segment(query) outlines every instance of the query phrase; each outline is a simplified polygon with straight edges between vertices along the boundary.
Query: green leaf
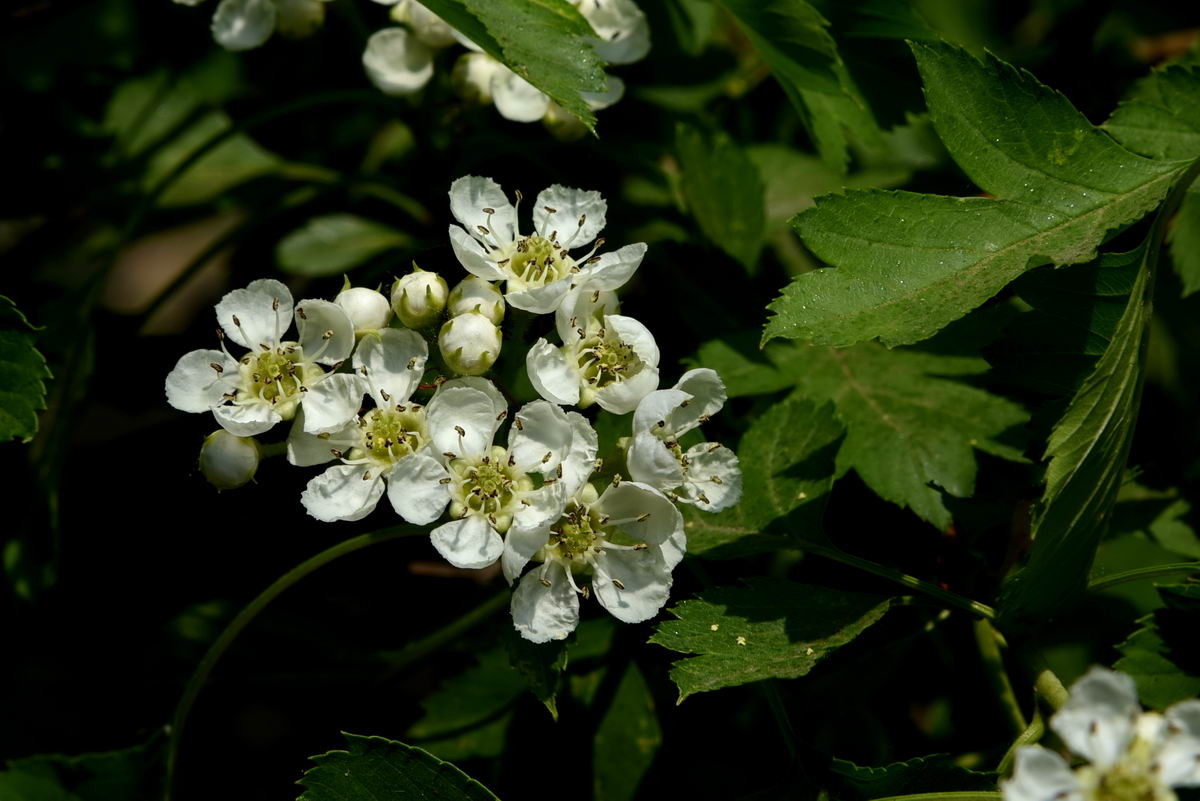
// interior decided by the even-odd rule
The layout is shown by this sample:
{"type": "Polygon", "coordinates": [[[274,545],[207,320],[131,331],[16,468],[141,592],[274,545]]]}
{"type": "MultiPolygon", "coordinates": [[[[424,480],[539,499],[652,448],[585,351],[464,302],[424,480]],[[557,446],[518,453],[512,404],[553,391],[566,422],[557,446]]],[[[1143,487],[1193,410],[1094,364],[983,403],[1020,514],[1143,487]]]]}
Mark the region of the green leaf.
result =
{"type": "Polygon", "coordinates": [[[890,346],[921,341],[984,302],[1029,268],[1048,263],[1061,265],[1090,261],[1108,232],[1138,219],[1159,204],[1186,164],[1152,161],[1131,153],[1089,123],[1063,96],[989,54],[982,62],[950,44],[911,44],[921,73],[933,122],[949,153],[970,178],[993,197],[960,198],[887,191],[860,191],[821,198],[793,222],[810,251],[833,267],[798,275],[773,304],[763,338],[785,337],[846,346],[875,338],[890,346]]]}
{"type": "Polygon", "coordinates": [[[1181,496],[1177,489],[1165,490],[1156,490],[1134,483],[1122,486],[1114,511],[1111,530],[1117,534],[1135,533],[1154,542],[1161,547],[1176,554],[1200,560],[1200,539],[1185,519],[1191,512],[1191,504],[1181,496]]]}
{"type": "Polygon", "coordinates": [[[878,344],[867,343],[846,349],[796,346],[788,364],[799,395],[818,403],[832,401],[846,429],[846,437],[837,455],[837,475],[843,475],[852,468],[880,497],[907,508],[941,529],[952,523],[940,491],[962,498],[973,494],[976,469],[974,449],[1017,462],[1023,459],[1022,450],[1007,438],[1017,438],[1029,416],[1020,405],[949,377],[979,375],[988,369],[983,359],[906,350],[889,351],[878,344]]]}
{"type": "Polygon", "coordinates": [[[496,801],[496,796],[482,785],[451,764],[438,759],[421,749],[384,738],[343,733],[348,743],[349,751],[333,751],[310,758],[317,765],[307,770],[298,783],[305,788],[298,801],[412,801],[416,799],[438,799],[442,801],[496,801]]]}
{"type": "Polygon", "coordinates": [[[719,132],[710,142],[698,131],[681,124],[677,129],[676,146],[682,169],[682,188],[690,210],[707,238],[753,273],[765,237],[764,187],[753,164],[744,152],[725,135],[719,132]]]}
{"type": "Polygon", "coordinates": [[[1173,264],[1183,283],[1183,295],[1186,296],[1200,290],[1200,191],[1191,191],[1186,195],[1174,220],[1168,236],[1173,264]]]}
{"type": "Polygon", "coordinates": [[[612,702],[596,730],[594,742],[594,801],[632,801],[636,795],[639,783],[651,764],[662,742],[662,735],[652,697],[641,672],[634,663],[630,663],[621,680],[612,702]]]}
{"type": "Polygon", "coordinates": [[[543,92],[586,125],[590,131],[595,129],[595,118],[584,98],[584,93],[603,93],[609,83],[591,43],[597,36],[583,16],[566,0],[430,0],[426,6],[496,59],[543,92]]]}
{"type": "Polygon", "coordinates": [[[9,761],[7,770],[0,773],[0,798],[15,801],[126,801],[158,797],[161,792],[161,766],[158,747],[153,743],[121,750],[69,756],[57,754],[42,754],[9,761]]]}
{"type": "Polygon", "coordinates": [[[793,382],[789,376],[778,368],[774,358],[776,354],[791,352],[787,347],[778,343],[769,344],[761,353],[756,346],[756,338],[751,335],[747,337],[737,336],[709,341],[703,344],[693,356],[685,360],[690,367],[705,367],[715,370],[722,377],[729,398],[773,393],[792,386],[793,382]]]}
{"type": "Polygon", "coordinates": [[[311,218],[300,228],[290,233],[279,242],[276,251],[276,260],[283,271],[301,275],[314,276],[336,275],[352,268],[389,249],[407,247],[412,240],[404,233],[385,225],[350,214],[332,214],[311,218]]]}
{"type": "Polygon", "coordinates": [[[1200,695],[1200,651],[1197,647],[1194,634],[1200,622],[1200,583],[1157,587],[1166,607],[1140,619],[1141,627],[1116,648],[1123,654],[1114,667],[1132,677],[1136,682],[1140,699],[1149,707],[1161,710],[1176,702],[1200,695]]]}
{"type": "Polygon", "coordinates": [[[728,558],[781,547],[800,547],[802,538],[819,538],[824,501],[833,484],[835,446],[842,435],[843,427],[835,418],[831,404],[820,405],[797,399],[787,399],[773,406],[754,423],[739,443],[738,452],[743,474],[743,499],[732,508],[714,514],[687,507],[684,514],[689,553],[715,558],[728,558]],[[784,533],[789,537],[762,533],[767,531],[784,533]]]}
{"type": "Polygon", "coordinates": [[[993,772],[971,771],[956,764],[949,754],[935,754],[877,767],[864,767],[845,760],[835,758],[829,768],[843,793],[837,796],[847,801],[876,799],[893,796],[941,791],[987,790],[995,788],[998,776],[993,772]]]}
{"type": "Polygon", "coordinates": [[[511,627],[507,627],[503,639],[509,662],[536,698],[543,703],[554,719],[558,718],[556,696],[560,688],[568,657],[567,643],[562,641],[539,644],[533,643],[523,638],[511,627]]]}
{"type": "Polygon", "coordinates": [[[0,382],[0,443],[18,438],[25,442],[30,441],[38,429],[38,412],[46,408],[46,395],[45,380],[52,377],[44,358],[34,345],[34,328],[9,298],[0,295],[0,382]]]}
{"type": "Polygon", "coordinates": [[[1103,127],[1130,150],[1158,159],[1192,159],[1200,155],[1200,64],[1169,64],[1154,71],[1147,77],[1137,82],[1103,127]]]}
{"type": "Polygon", "coordinates": [[[700,593],[699,600],[687,600],[669,610],[679,620],[660,622],[650,641],[680,653],[700,655],[677,661],[669,673],[680,692],[679,702],[693,694],[770,678],[794,678],[808,673],[825,655],[848,643],[881,618],[889,606],[891,599],[770,579],[752,579],[743,587],[722,587],[700,593]]]}

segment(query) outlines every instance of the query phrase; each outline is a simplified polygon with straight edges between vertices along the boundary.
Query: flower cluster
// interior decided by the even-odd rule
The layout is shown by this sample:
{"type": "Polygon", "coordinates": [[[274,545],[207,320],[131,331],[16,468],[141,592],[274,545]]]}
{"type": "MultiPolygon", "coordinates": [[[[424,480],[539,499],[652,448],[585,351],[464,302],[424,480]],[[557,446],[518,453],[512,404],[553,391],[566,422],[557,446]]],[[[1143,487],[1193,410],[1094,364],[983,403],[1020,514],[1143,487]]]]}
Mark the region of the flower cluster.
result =
{"type": "Polygon", "coordinates": [[[725,387],[712,369],[690,370],[671,389],[659,389],[659,350],[647,326],[620,313],[616,291],[632,277],[647,250],[644,243],[603,251],[606,204],[598,193],[552,185],[537,196],[527,234],[519,221],[520,192],[514,204],[491,179],[469,176],[453,182],[450,193],[452,251],[468,275],[452,289],[438,273],[417,268],[394,282],[389,299],[376,290],[346,285],[336,299],[295,302],[279,281],[261,280],[226,295],[216,307],[219,349],[194,351],[181,358],[166,380],[167,401],[184,412],[211,412],[222,429],[207,439],[200,460],[205,475],[221,490],[251,481],[261,456],[277,447],[294,466],[325,468],[307,482],[300,503],[320,521],[360,520],[373,512],[385,494],[393,513],[413,525],[430,525],[432,547],[456,567],[475,569],[498,563],[509,584],[517,583],[511,606],[515,627],[530,641],[566,638],[579,620],[579,598],[591,597],[622,622],[643,622],[658,613],[668,598],[673,570],[687,551],[680,503],[715,512],[735,504],[742,493],[740,468],[731,450],[691,434],[725,404],[725,387]],[[541,397],[514,408],[493,381],[484,377],[499,356],[508,306],[524,314],[523,329],[538,321],[533,315],[553,315],[557,341],[539,337],[523,356],[528,379],[541,397]],[[597,431],[580,410],[595,406],[600,414],[632,415],[622,466],[601,464],[597,431]],[[285,444],[261,445],[253,438],[290,421],[285,444]],[[228,351],[227,340],[245,350],[239,357],[228,351]]]}
{"type": "Polygon", "coordinates": [[[1002,783],[1004,801],[1176,801],[1175,788],[1200,787],[1200,699],[1179,702],[1162,713],[1144,712],[1139,704],[1133,680],[1129,676],[1095,666],[1072,687],[1068,702],[1052,717],[1049,725],[1071,751],[1089,761],[1073,770],[1060,754],[1040,746],[1028,746],[1018,749],[1012,778],[1002,783]]]}

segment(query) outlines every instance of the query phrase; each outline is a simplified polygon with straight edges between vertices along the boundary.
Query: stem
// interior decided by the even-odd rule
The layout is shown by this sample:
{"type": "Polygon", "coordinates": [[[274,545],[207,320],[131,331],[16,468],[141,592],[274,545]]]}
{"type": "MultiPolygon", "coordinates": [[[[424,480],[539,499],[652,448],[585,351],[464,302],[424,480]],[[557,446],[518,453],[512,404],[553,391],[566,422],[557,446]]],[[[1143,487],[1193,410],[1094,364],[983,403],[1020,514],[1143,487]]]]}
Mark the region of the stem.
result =
{"type": "Polygon", "coordinates": [[[1087,589],[1092,592],[1099,592],[1120,584],[1147,578],[1153,578],[1183,572],[1200,572],[1200,561],[1172,563],[1140,568],[1108,575],[1089,582],[1087,589]]]}
{"type": "Polygon", "coordinates": [[[999,791],[959,791],[957,792],[940,792],[893,796],[875,799],[873,801],[1000,801],[1003,797],[999,791]]]}
{"type": "Polygon", "coordinates": [[[761,688],[768,702],[790,758],[793,764],[799,765],[799,750],[794,729],[780,693],[777,681],[773,679],[768,679],[759,683],[761,688]]]}
{"type": "Polygon", "coordinates": [[[982,618],[993,619],[997,616],[995,610],[991,607],[905,573],[847,553],[835,547],[805,544],[800,547],[806,552],[827,558],[865,571],[924,593],[946,604],[972,613],[982,618]]]}
{"type": "Polygon", "coordinates": [[[1019,733],[1027,729],[1028,725],[1022,712],[1005,669],[997,632],[988,619],[977,619],[973,625],[976,640],[984,668],[987,672],[994,692],[998,695],[1014,731],[1019,733]]]}
{"type": "Polygon", "coordinates": [[[384,658],[390,665],[389,675],[396,673],[442,647],[483,622],[506,607],[510,601],[511,595],[509,589],[504,589],[465,614],[424,638],[412,643],[397,651],[384,654],[384,658]]]}
{"type": "Polygon", "coordinates": [[[1058,678],[1050,668],[1046,667],[1039,674],[1035,682],[1035,692],[1056,711],[1062,708],[1069,698],[1069,693],[1058,678]]]}
{"type": "Polygon", "coordinates": [[[349,539],[315,555],[284,574],[243,608],[215,640],[190,678],[175,711],[169,731],[166,773],[164,785],[164,801],[170,801],[173,781],[178,758],[181,736],[196,698],[220,658],[243,630],[278,596],[298,581],[316,570],[340,557],[378,543],[402,537],[425,533],[426,529],[404,525],[380,530],[349,539]]]}
{"type": "Polygon", "coordinates": [[[1014,741],[1000,762],[997,768],[997,773],[1001,775],[1007,775],[1010,771],[1017,752],[1019,748],[1038,742],[1045,732],[1045,725],[1040,709],[1035,705],[1033,718],[1029,725],[1014,741]]]}

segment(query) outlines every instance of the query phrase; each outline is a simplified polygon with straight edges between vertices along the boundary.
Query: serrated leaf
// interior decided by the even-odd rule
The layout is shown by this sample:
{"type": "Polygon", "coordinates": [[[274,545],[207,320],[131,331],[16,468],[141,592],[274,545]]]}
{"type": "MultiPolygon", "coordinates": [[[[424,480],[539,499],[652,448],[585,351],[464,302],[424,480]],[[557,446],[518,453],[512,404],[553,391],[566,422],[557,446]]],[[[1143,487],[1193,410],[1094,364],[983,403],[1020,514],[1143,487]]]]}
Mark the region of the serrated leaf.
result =
{"type": "Polygon", "coordinates": [[[1023,460],[1022,449],[1003,437],[1016,439],[1029,414],[1018,404],[948,377],[977,375],[987,370],[986,362],[975,357],[942,355],[912,350],[889,351],[878,344],[868,343],[845,349],[800,346],[794,349],[788,363],[800,396],[819,403],[833,401],[847,434],[837,456],[838,476],[853,469],[880,497],[907,508],[941,529],[952,523],[940,491],[959,497],[969,497],[974,489],[976,449],[1010,460],[1023,460]]]}
{"type": "Polygon", "coordinates": [[[973,181],[993,197],[959,198],[901,192],[865,191],[818,199],[816,207],[799,215],[793,224],[809,249],[832,267],[799,275],[769,307],[775,313],[767,323],[763,341],[776,337],[804,339],[819,344],[848,345],[876,338],[890,346],[921,341],[984,302],[1027,269],[1047,263],[1062,265],[1090,261],[1109,231],[1136,220],[1157,206],[1186,164],[1153,161],[1128,151],[1087,121],[1063,96],[1039,83],[1034,77],[989,55],[982,62],[950,44],[912,44],[934,125],[952,157],[973,181]]]}
{"type": "Polygon", "coordinates": [[[934,754],[880,766],[860,766],[843,759],[833,759],[829,769],[837,778],[842,792],[838,797],[851,801],[858,799],[864,801],[887,797],[935,792],[985,790],[996,788],[997,773],[973,771],[957,765],[950,754],[934,754]]]}
{"type": "Polygon", "coordinates": [[[1200,622],[1200,583],[1157,587],[1166,607],[1138,620],[1142,627],[1116,647],[1124,656],[1113,666],[1135,679],[1141,701],[1152,708],[1161,710],[1176,702],[1200,695],[1200,651],[1197,647],[1194,634],[1200,622]]]}
{"type": "Polygon", "coordinates": [[[1200,539],[1185,518],[1190,515],[1191,505],[1176,489],[1166,490],[1156,490],[1131,482],[1121,488],[1113,513],[1111,528],[1113,534],[1137,534],[1156,543],[1159,547],[1180,555],[1200,560],[1200,539]]]}
{"type": "Polygon", "coordinates": [[[630,663],[621,679],[612,702],[596,730],[594,742],[594,787],[593,800],[598,801],[631,801],[636,795],[639,783],[653,761],[662,741],[662,735],[652,697],[640,670],[634,663],[630,663]]]}
{"type": "Polygon", "coordinates": [[[825,655],[848,643],[881,618],[889,606],[891,599],[771,579],[752,579],[743,587],[722,587],[702,592],[697,600],[686,600],[668,611],[679,619],[660,623],[650,641],[680,653],[700,655],[676,661],[669,674],[680,691],[680,702],[690,695],[769,678],[794,678],[808,673],[825,655]]]}
{"type": "Polygon", "coordinates": [[[1103,127],[1130,150],[1158,159],[1191,159],[1200,154],[1200,65],[1192,63],[1177,63],[1158,69],[1136,83],[1103,127]]]}
{"type": "Polygon", "coordinates": [[[523,638],[510,626],[504,633],[504,645],[509,663],[522,678],[526,687],[542,702],[556,721],[558,716],[556,698],[568,660],[567,643],[562,641],[538,644],[533,643],[523,638]]]}
{"type": "Polygon", "coordinates": [[[756,346],[756,338],[752,336],[737,336],[709,341],[701,345],[693,356],[685,360],[689,366],[711,368],[719,374],[726,387],[728,398],[773,393],[792,386],[793,380],[773,363],[773,355],[785,349],[777,343],[770,344],[761,353],[756,346]]]}
{"type": "Polygon", "coordinates": [[[766,232],[764,204],[765,189],[756,169],[744,151],[723,134],[717,134],[711,140],[695,129],[680,124],[677,130],[676,145],[682,169],[681,185],[690,210],[706,237],[714,244],[739,262],[750,272],[754,271],[766,232]]]}
{"type": "Polygon", "coordinates": [[[404,233],[385,225],[350,214],[333,214],[311,218],[302,227],[285,236],[279,243],[276,250],[276,260],[283,271],[299,275],[318,276],[336,275],[352,268],[389,249],[404,247],[411,243],[411,239],[404,233]]]}
{"type": "Polygon", "coordinates": [[[0,294],[0,443],[17,438],[28,443],[38,430],[38,412],[46,408],[46,394],[45,381],[52,376],[44,358],[35,346],[34,329],[12,300],[0,294]]]}
{"type": "Polygon", "coordinates": [[[825,498],[833,484],[835,447],[844,429],[835,418],[831,404],[820,405],[797,399],[787,399],[773,406],[754,423],[739,443],[738,452],[743,474],[743,498],[736,506],[718,513],[706,513],[687,506],[684,514],[689,553],[715,558],[729,558],[781,547],[800,547],[803,538],[820,538],[820,516],[823,511],[825,498]]]}
{"type": "Polygon", "coordinates": [[[1185,197],[1173,222],[1168,237],[1173,265],[1183,284],[1183,295],[1186,296],[1200,290],[1200,192],[1193,189],[1185,197]]]}
{"type": "Polygon", "coordinates": [[[348,751],[333,751],[310,758],[317,765],[307,770],[298,783],[305,788],[298,801],[411,801],[415,799],[439,799],[443,801],[498,801],[493,793],[450,763],[440,760],[419,748],[376,736],[365,736],[343,733],[348,743],[348,751]]]}
{"type": "Polygon", "coordinates": [[[595,125],[595,117],[584,98],[584,93],[604,93],[608,82],[600,59],[589,42],[596,40],[596,34],[586,20],[571,3],[561,0],[432,0],[424,5],[518,75],[543,92],[592,130],[595,125]]]}

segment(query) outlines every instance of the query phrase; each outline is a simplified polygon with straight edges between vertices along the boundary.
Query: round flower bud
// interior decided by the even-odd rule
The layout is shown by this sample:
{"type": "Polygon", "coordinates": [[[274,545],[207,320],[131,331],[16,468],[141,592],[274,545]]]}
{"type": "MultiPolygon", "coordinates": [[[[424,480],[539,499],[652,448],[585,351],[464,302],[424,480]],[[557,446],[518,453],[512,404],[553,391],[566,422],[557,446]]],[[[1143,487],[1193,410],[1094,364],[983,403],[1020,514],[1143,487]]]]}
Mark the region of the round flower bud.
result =
{"type": "Polygon", "coordinates": [[[474,276],[468,276],[450,292],[447,309],[452,317],[471,312],[479,313],[491,320],[492,324],[499,325],[504,318],[506,305],[501,292],[494,284],[474,276]]]}
{"type": "Polygon", "coordinates": [[[392,314],[392,309],[388,299],[379,292],[365,287],[348,287],[336,296],[335,303],[343,309],[353,324],[356,336],[360,337],[367,332],[374,331],[387,327],[392,314]]]}
{"type": "Polygon", "coordinates": [[[257,441],[252,438],[238,437],[223,429],[211,433],[205,440],[201,448],[199,459],[199,468],[210,484],[219,490],[237,489],[252,480],[257,470],[261,455],[257,441]]]}
{"type": "Polygon", "coordinates": [[[405,327],[416,329],[425,327],[437,321],[446,307],[448,292],[448,286],[444,279],[435,272],[422,271],[414,265],[414,271],[396,280],[393,285],[391,293],[391,306],[405,327]]]}
{"type": "Polygon", "coordinates": [[[500,352],[502,340],[501,331],[490,319],[476,312],[468,312],[452,318],[443,325],[438,337],[439,348],[448,368],[462,375],[479,375],[487,371],[495,362],[500,352]]]}

